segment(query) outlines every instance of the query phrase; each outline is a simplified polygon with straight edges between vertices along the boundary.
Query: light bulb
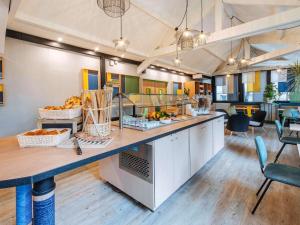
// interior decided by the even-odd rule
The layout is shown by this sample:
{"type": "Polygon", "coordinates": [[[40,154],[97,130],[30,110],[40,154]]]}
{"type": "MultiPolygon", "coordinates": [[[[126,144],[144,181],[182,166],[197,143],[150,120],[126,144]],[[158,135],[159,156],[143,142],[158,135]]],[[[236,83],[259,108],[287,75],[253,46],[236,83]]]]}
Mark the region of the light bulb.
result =
{"type": "Polygon", "coordinates": [[[231,66],[232,65],[235,63],[235,59],[232,57],[231,56],[228,60],[228,62],[231,66]]]}
{"type": "Polygon", "coordinates": [[[177,56],[174,60],[174,64],[177,66],[180,66],[181,62],[181,61],[177,56]]]}
{"type": "Polygon", "coordinates": [[[193,35],[191,31],[187,29],[183,32],[182,36],[183,34],[183,37],[187,38],[192,36],[193,35]]]}
{"type": "Polygon", "coordinates": [[[246,64],[247,62],[248,61],[244,58],[243,57],[240,61],[241,64],[246,64]]]}

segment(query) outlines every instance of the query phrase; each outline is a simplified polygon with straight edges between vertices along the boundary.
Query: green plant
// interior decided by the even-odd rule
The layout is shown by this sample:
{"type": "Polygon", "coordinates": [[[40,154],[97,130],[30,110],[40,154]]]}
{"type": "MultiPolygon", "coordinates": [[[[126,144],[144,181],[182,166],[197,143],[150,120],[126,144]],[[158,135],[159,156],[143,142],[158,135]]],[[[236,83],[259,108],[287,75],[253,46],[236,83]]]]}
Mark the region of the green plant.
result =
{"type": "Polygon", "coordinates": [[[291,71],[294,76],[300,76],[300,64],[298,60],[297,60],[291,68],[291,71]]]}
{"type": "Polygon", "coordinates": [[[264,99],[267,101],[271,101],[276,99],[278,91],[276,87],[273,83],[269,83],[271,84],[266,85],[264,92],[264,99]]]}

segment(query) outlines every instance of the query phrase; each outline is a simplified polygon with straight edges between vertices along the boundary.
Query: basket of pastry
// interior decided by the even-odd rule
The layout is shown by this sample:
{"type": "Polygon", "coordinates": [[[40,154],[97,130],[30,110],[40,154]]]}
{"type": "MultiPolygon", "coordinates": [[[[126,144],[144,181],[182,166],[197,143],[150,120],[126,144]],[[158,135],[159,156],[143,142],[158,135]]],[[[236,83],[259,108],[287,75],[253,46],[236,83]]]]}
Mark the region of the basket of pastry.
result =
{"type": "Polygon", "coordinates": [[[81,106],[81,98],[76,96],[72,96],[66,100],[64,105],[60,106],[47,106],[43,108],[39,108],[39,114],[40,118],[45,119],[72,119],[81,116],[82,111],[81,106]]]}
{"type": "Polygon", "coordinates": [[[66,128],[62,129],[37,129],[30,131],[17,135],[17,137],[20,147],[28,147],[47,146],[56,146],[62,142],[65,141],[70,138],[70,134],[71,130],[72,129],[66,128]]]}

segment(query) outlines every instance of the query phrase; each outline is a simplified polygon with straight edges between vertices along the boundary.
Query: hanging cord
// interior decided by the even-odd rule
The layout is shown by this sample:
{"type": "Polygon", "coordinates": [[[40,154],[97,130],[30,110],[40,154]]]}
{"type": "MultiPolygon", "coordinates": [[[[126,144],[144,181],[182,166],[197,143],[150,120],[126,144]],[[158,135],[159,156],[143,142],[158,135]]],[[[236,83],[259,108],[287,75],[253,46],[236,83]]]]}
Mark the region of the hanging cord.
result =
{"type": "MultiPolygon", "coordinates": [[[[232,45],[232,39],[231,42],[231,58],[233,58],[232,45]]],[[[231,28],[232,26],[232,22],[233,18],[232,17],[230,18],[231,22],[231,28]]]]}
{"type": "Polygon", "coordinates": [[[201,0],[201,31],[203,34],[203,1],[201,0]]]}
{"type": "Polygon", "coordinates": [[[120,21],[120,35],[121,35],[120,39],[123,39],[123,29],[122,20],[122,16],[121,14],[120,21]]]}
{"type": "Polygon", "coordinates": [[[188,5],[188,0],[186,0],[186,5],[185,12],[178,26],[175,27],[175,31],[179,30],[178,29],[182,24],[187,15],[188,5]]]}

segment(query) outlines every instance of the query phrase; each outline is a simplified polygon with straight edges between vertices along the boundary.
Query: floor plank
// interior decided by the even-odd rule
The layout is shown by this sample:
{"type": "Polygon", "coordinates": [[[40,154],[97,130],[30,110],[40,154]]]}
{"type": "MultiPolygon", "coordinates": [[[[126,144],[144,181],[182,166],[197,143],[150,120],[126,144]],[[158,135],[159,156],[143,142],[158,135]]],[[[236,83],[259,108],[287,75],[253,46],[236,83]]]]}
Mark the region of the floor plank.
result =
{"type": "MultiPolygon", "coordinates": [[[[226,136],[226,147],[190,180],[173,195],[157,211],[152,212],[124,194],[117,191],[111,185],[107,184],[99,178],[97,164],[93,164],[61,175],[56,178],[57,185],[56,194],[56,219],[58,225],[153,225],[188,225],[215,224],[230,225],[234,224],[287,225],[300,224],[300,189],[277,183],[273,183],[254,216],[250,212],[256,201],[255,192],[263,181],[254,147],[254,136],[249,133],[249,139],[242,136],[226,136]]],[[[0,190],[0,225],[15,225],[15,188],[0,190]]],[[[266,142],[270,159],[274,158],[281,145],[278,141],[274,126],[267,125],[268,135],[258,130],[255,134],[263,136],[266,142]]],[[[295,166],[300,166],[300,159],[295,146],[287,146],[281,156],[280,162],[295,166]]]]}

